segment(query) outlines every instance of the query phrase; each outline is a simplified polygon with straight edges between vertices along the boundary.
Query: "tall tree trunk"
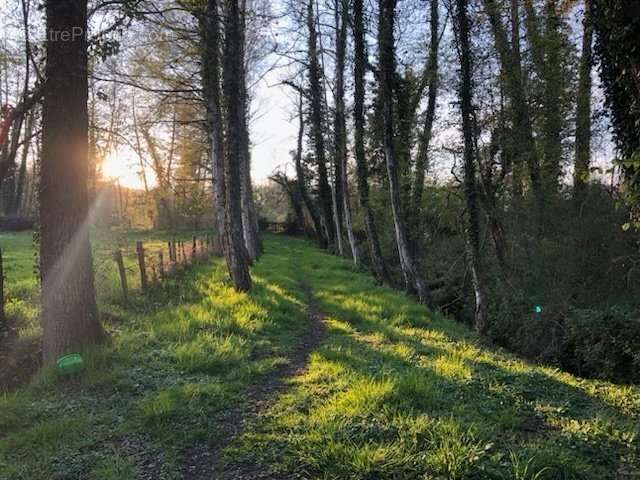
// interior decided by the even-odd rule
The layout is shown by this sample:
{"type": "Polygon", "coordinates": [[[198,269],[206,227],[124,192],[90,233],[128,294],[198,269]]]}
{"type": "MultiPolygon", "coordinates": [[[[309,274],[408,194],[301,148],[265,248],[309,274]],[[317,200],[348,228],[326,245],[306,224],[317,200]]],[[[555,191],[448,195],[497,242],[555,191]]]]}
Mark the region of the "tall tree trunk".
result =
{"type": "Polygon", "coordinates": [[[321,220],[316,208],[307,190],[306,180],[302,163],[303,148],[304,128],[303,99],[302,91],[300,94],[299,103],[298,107],[299,125],[297,140],[297,149],[295,155],[295,165],[297,182],[296,182],[299,195],[303,202],[312,220],[316,236],[322,248],[327,248],[326,239],[323,233],[321,220]]]}
{"type": "Polygon", "coordinates": [[[354,126],[355,130],[354,137],[354,147],[357,172],[359,202],[364,211],[365,228],[372,266],[374,274],[379,281],[387,283],[390,279],[383,257],[373,213],[369,199],[368,170],[364,141],[365,118],[364,113],[365,91],[365,75],[368,59],[365,40],[363,0],[354,0],[353,23],[354,47],[354,126]]]}
{"type": "Polygon", "coordinates": [[[170,148],[169,161],[166,169],[163,163],[161,154],[156,145],[156,141],[152,136],[148,127],[141,128],[143,137],[148,147],[148,153],[152,161],[152,167],[157,180],[158,186],[153,190],[155,203],[158,214],[157,227],[163,229],[173,229],[174,225],[174,219],[172,203],[171,167],[172,165],[171,156],[173,155],[172,148],[170,148]]]}
{"type": "Polygon", "coordinates": [[[336,53],[335,108],[334,138],[335,142],[335,154],[340,167],[340,176],[336,180],[336,196],[339,201],[338,208],[343,210],[344,223],[351,250],[354,266],[359,266],[359,256],[353,226],[348,183],[347,160],[347,141],[344,92],[344,76],[347,39],[348,7],[345,0],[335,0],[336,53]]]}
{"type": "Polygon", "coordinates": [[[430,23],[431,36],[429,50],[429,55],[427,67],[428,71],[428,97],[427,108],[423,128],[419,140],[418,152],[416,158],[415,173],[411,209],[411,216],[414,220],[411,234],[413,239],[417,238],[418,232],[418,227],[421,221],[422,201],[426,169],[428,165],[429,150],[432,134],[433,125],[435,117],[438,82],[438,58],[439,36],[439,4],[438,0],[431,0],[430,23]]]}
{"type": "Polygon", "coordinates": [[[541,189],[540,166],[536,150],[530,113],[525,91],[521,66],[519,61],[519,56],[514,55],[513,49],[509,44],[505,30],[495,0],[483,0],[489,18],[502,68],[505,76],[505,89],[511,103],[514,130],[516,135],[513,143],[516,150],[516,161],[528,166],[532,190],[538,202],[538,209],[542,212],[544,198],[541,189]]]}
{"type": "Polygon", "coordinates": [[[475,309],[474,316],[476,329],[482,333],[486,327],[487,313],[484,288],[480,263],[479,213],[476,175],[474,127],[472,102],[473,94],[471,56],[469,33],[470,28],[467,10],[467,0],[457,0],[457,24],[461,69],[461,79],[459,92],[462,118],[462,126],[464,141],[464,189],[467,223],[465,230],[466,236],[466,253],[467,261],[471,275],[475,298],[475,309]]]}
{"type": "MultiPolygon", "coordinates": [[[[502,109],[500,110],[497,130],[492,131],[489,148],[489,153],[483,165],[480,155],[476,157],[479,174],[478,190],[480,199],[487,217],[487,224],[492,236],[496,256],[500,267],[505,275],[509,274],[509,253],[507,236],[503,220],[503,209],[499,202],[499,191],[505,180],[509,168],[510,160],[503,158],[508,155],[505,151],[505,140],[502,109]],[[494,178],[494,167],[497,163],[495,157],[502,147],[501,170],[498,179],[494,178]]],[[[474,144],[477,146],[477,133],[475,133],[474,144]]]]}
{"type": "Polygon", "coordinates": [[[27,162],[32,139],[34,118],[34,113],[30,113],[27,121],[22,148],[20,165],[18,173],[15,198],[14,203],[16,212],[21,213],[23,212],[22,207],[27,175],[27,162]]]}
{"type": "Polygon", "coordinates": [[[97,140],[96,129],[97,125],[96,114],[97,106],[95,80],[89,79],[89,90],[90,99],[89,103],[90,107],[89,116],[89,144],[88,148],[89,162],[89,183],[88,187],[89,193],[89,198],[90,202],[95,200],[97,193],[97,140]]]}
{"type": "Polygon", "coordinates": [[[11,131],[11,136],[10,141],[0,153],[0,161],[5,164],[7,169],[2,184],[2,201],[4,213],[8,215],[15,215],[16,211],[15,197],[16,191],[16,160],[20,142],[25,113],[18,113],[15,117],[11,131]]]}
{"type": "Polygon", "coordinates": [[[341,182],[342,174],[342,164],[337,151],[334,153],[333,172],[333,184],[331,191],[332,216],[335,233],[335,242],[338,256],[344,256],[344,251],[342,225],[342,204],[341,200],[342,196],[341,182]]]}
{"type": "Polygon", "coordinates": [[[583,199],[587,182],[589,178],[591,133],[591,94],[592,44],[593,30],[591,18],[591,0],[586,0],[583,23],[582,51],[580,60],[576,110],[575,155],[574,184],[574,196],[579,202],[583,199]]]}
{"type": "Polygon", "coordinates": [[[220,86],[220,39],[218,5],[218,0],[207,0],[206,14],[201,18],[201,24],[203,43],[202,49],[203,55],[203,80],[207,114],[207,126],[210,162],[213,174],[213,191],[216,208],[216,228],[221,239],[226,238],[225,223],[225,206],[224,153],[222,118],[222,110],[220,86]]]}
{"type": "Polygon", "coordinates": [[[135,97],[132,97],[132,114],[133,126],[136,143],[136,152],[139,159],[139,165],[145,191],[146,195],[150,195],[150,190],[146,172],[146,167],[144,159],[143,154],[140,136],[140,130],[138,126],[137,113],[136,108],[135,97]]]}
{"type": "Polygon", "coordinates": [[[318,182],[321,220],[324,225],[323,229],[326,233],[328,246],[332,246],[336,240],[335,226],[333,222],[332,193],[329,183],[326,162],[326,158],[324,132],[323,89],[321,81],[321,71],[318,57],[317,38],[314,9],[314,0],[308,0],[307,11],[308,45],[308,70],[311,106],[311,134],[313,141],[315,158],[318,169],[318,182]]]}
{"type": "Polygon", "coordinates": [[[88,159],[87,0],[69,0],[64,2],[49,0],[46,4],[47,32],[46,55],[46,84],[43,109],[43,137],[40,198],[40,254],[42,281],[42,301],[43,355],[45,363],[51,363],[62,355],[99,341],[103,335],[98,316],[95,296],[93,267],[89,231],[91,221],[88,200],[88,159]]]}
{"type": "Polygon", "coordinates": [[[533,63],[543,83],[543,100],[542,147],[541,177],[545,190],[545,196],[557,192],[560,174],[561,146],[561,130],[562,126],[560,97],[562,88],[561,81],[561,45],[559,29],[560,20],[556,11],[556,0],[545,0],[543,17],[544,29],[541,33],[540,20],[532,0],[525,0],[525,7],[527,34],[532,53],[533,63]]]}
{"type": "Polygon", "coordinates": [[[384,138],[384,148],[392,211],[393,215],[397,247],[400,259],[400,263],[407,290],[416,293],[420,301],[428,305],[432,305],[431,293],[427,284],[421,277],[409,247],[400,196],[400,186],[398,176],[398,164],[395,149],[395,133],[393,107],[395,72],[394,45],[394,24],[396,0],[379,0],[379,19],[378,30],[380,88],[383,104],[384,138]]]}
{"type": "MultiPolygon", "coordinates": [[[[520,11],[519,4],[522,0],[511,0],[510,16],[511,18],[511,45],[514,67],[521,71],[522,60],[521,59],[520,36],[520,11]]],[[[517,199],[522,198],[523,186],[523,179],[526,167],[524,160],[519,154],[514,160],[513,155],[509,155],[509,161],[507,165],[511,172],[511,187],[513,196],[517,199]]],[[[504,131],[502,127],[501,139],[504,149],[508,143],[510,152],[514,150],[511,145],[513,145],[513,140],[505,138],[504,131]]],[[[501,99],[501,104],[505,103],[502,100],[506,73],[503,66],[503,75],[500,83],[501,99]]],[[[501,106],[501,122],[504,126],[504,116],[502,113],[503,106],[501,106]]]]}
{"type": "Polygon", "coordinates": [[[242,157],[242,129],[244,112],[242,99],[239,93],[242,89],[243,77],[242,38],[240,12],[238,0],[225,0],[226,9],[223,81],[223,91],[225,104],[226,144],[225,168],[224,173],[226,190],[225,219],[227,259],[230,276],[237,291],[248,291],[251,287],[251,279],[249,271],[249,257],[245,247],[242,217],[241,198],[241,179],[240,172],[242,157]]]}
{"type": "MultiPolygon", "coordinates": [[[[239,94],[241,98],[243,112],[241,133],[242,137],[241,142],[241,161],[240,165],[241,183],[241,199],[243,234],[246,248],[251,261],[257,260],[262,251],[262,246],[258,233],[257,216],[254,203],[253,192],[251,180],[251,157],[248,120],[250,113],[250,104],[246,82],[246,66],[244,60],[241,65],[242,71],[241,76],[242,82],[239,94]]],[[[241,58],[246,58],[244,53],[246,33],[246,0],[242,0],[241,21],[241,35],[240,48],[242,49],[241,58]]]]}
{"type": "Polygon", "coordinates": [[[600,62],[600,75],[611,116],[614,137],[620,158],[624,161],[621,166],[625,184],[625,200],[630,208],[630,219],[637,229],[640,221],[640,166],[638,160],[640,153],[640,83],[640,51],[637,47],[637,40],[640,36],[640,24],[637,20],[639,14],[637,1],[631,0],[612,1],[606,0],[592,0],[592,19],[596,35],[595,50],[600,62]]]}
{"type": "MultiPolygon", "coordinates": [[[[12,134],[12,142],[4,152],[1,162],[8,162],[8,169],[7,176],[4,180],[3,191],[3,201],[5,212],[10,215],[17,215],[20,205],[18,198],[18,190],[23,188],[19,184],[23,179],[19,177],[20,173],[15,171],[17,166],[16,161],[20,138],[24,121],[26,116],[30,115],[29,108],[15,112],[15,116],[12,134]]],[[[25,56],[24,61],[25,68],[22,91],[21,104],[24,105],[28,100],[31,68],[31,46],[29,32],[29,21],[30,3],[24,0],[21,2],[22,18],[22,22],[25,45],[24,52],[25,56]]],[[[28,144],[30,132],[26,132],[25,137],[26,141],[23,146],[23,151],[28,151],[28,144]]],[[[26,168],[20,164],[20,171],[24,172],[26,168]]],[[[22,159],[24,162],[24,153],[22,159]]]]}
{"type": "Polygon", "coordinates": [[[40,129],[39,133],[35,138],[35,148],[34,161],[32,162],[31,169],[27,185],[27,193],[25,196],[25,206],[24,211],[27,216],[36,216],[35,206],[38,195],[38,186],[40,175],[41,156],[42,146],[42,133],[40,129]]]}
{"type": "Polygon", "coordinates": [[[562,75],[561,54],[562,42],[560,36],[560,19],[556,10],[556,0],[545,0],[544,8],[545,28],[545,45],[547,52],[545,63],[546,67],[544,93],[545,100],[544,111],[545,115],[544,122],[544,133],[542,174],[548,196],[557,193],[561,174],[561,165],[562,149],[561,142],[562,120],[561,103],[562,85],[562,75]]]}

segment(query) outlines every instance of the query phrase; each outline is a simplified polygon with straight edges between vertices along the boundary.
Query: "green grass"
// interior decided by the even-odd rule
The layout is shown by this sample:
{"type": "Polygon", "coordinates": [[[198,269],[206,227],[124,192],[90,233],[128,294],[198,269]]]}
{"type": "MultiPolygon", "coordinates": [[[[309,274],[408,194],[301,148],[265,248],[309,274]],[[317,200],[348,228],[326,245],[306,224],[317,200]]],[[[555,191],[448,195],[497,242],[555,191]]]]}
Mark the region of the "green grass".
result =
{"type": "Polygon", "coordinates": [[[289,261],[299,266],[298,273],[313,288],[320,307],[327,315],[328,337],[320,349],[312,354],[308,372],[291,382],[291,387],[266,414],[255,423],[226,455],[230,462],[260,462],[279,473],[304,472],[312,478],[442,478],[595,479],[640,477],[640,389],[580,379],[555,369],[531,365],[510,355],[482,346],[475,334],[445,318],[429,312],[400,293],[375,285],[369,276],[353,272],[348,263],[308,247],[305,243],[292,240],[287,241],[289,261]]]}
{"type": "Polygon", "coordinates": [[[348,262],[319,251],[303,240],[280,237],[266,237],[266,255],[253,267],[254,288],[250,294],[235,293],[227,284],[224,266],[219,259],[197,267],[108,318],[109,344],[86,353],[87,370],[75,380],[58,379],[52,372],[43,372],[26,388],[0,399],[0,479],[129,479],[145,470],[144,458],[157,459],[159,479],[179,478],[179,452],[201,441],[216,441],[226,411],[246,401],[248,389],[290,356],[307,323],[303,281],[313,290],[320,309],[326,314],[327,334],[321,346],[310,355],[307,372],[288,381],[287,388],[267,411],[263,412],[224,453],[227,463],[256,463],[277,476],[296,473],[303,478],[339,479],[598,479],[639,478],[640,389],[581,379],[548,367],[535,366],[481,344],[475,334],[437,314],[432,314],[399,292],[376,286],[368,275],[353,271],[348,262]]]}
{"type": "MultiPolygon", "coordinates": [[[[148,261],[155,261],[158,250],[163,249],[166,257],[167,241],[174,238],[187,241],[199,232],[182,231],[177,233],[165,231],[109,229],[102,228],[93,230],[92,237],[96,290],[98,302],[103,305],[118,304],[122,296],[117,268],[112,256],[113,251],[122,249],[129,288],[135,292],[141,288],[135,248],[136,241],[143,241],[147,252],[148,261]]],[[[38,319],[39,310],[38,305],[39,286],[37,264],[37,249],[31,232],[0,232],[0,247],[3,253],[5,280],[6,312],[20,337],[27,338],[38,337],[40,330],[38,319]]]]}
{"type": "Polygon", "coordinates": [[[160,464],[158,478],[179,478],[179,454],[183,449],[203,441],[213,441],[220,437],[219,421],[231,408],[243,403],[249,386],[284,362],[304,326],[305,314],[302,294],[296,290],[295,269],[276,254],[265,257],[254,270],[254,289],[251,295],[236,293],[226,282],[226,271],[221,259],[212,259],[172,279],[126,307],[119,305],[117,314],[106,315],[105,326],[110,336],[109,344],[85,353],[86,370],[78,377],[71,379],[58,378],[53,371],[43,371],[25,388],[0,398],[0,479],[136,478],[136,472],[143,471],[141,461],[147,457],[160,464]]]}

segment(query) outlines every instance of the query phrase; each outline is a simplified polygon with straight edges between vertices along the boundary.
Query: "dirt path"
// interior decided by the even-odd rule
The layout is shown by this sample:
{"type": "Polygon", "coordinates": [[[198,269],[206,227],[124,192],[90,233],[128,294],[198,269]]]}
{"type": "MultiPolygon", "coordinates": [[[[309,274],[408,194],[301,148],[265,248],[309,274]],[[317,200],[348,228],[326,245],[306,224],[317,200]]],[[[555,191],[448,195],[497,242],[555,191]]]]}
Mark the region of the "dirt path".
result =
{"type": "Polygon", "coordinates": [[[274,403],[279,393],[283,392],[287,386],[287,379],[303,374],[306,370],[309,354],[319,346],[325,334],[324,315],[318,308],[310,287],[303,283],[301,285],[305,292],[307,307],[307,327],[290,357],[288,363],[278,368],[263,378],[260,383],[252,387],[247,393],[247,401],[242,405],[228,412],[221,421],[220,428],[222,441],[197,446],[184,452],[181,473],[183,480],[223,480],[227,479],[242,480],[277,480],[259,465],[239,465],[225,466],[222,461],[222,451],[243,433],[246,426],[274,403]]]}

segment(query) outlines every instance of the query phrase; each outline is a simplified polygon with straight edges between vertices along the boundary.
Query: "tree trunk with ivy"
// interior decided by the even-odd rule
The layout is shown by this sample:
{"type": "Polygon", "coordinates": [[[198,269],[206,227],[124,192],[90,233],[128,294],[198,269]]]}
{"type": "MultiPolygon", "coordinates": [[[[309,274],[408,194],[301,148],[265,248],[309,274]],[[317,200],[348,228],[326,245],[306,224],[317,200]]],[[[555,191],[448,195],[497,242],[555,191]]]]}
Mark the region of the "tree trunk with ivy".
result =
{"type": "Polygon", "coordinates": [[[591,18],[591,2],[586,0],[583,23],[582,49],[579,68],[579,75],[576,105],[575,159],[574,172],[574,195],[576,200],[581,201],[584,197],[586,187],[589,177],[589,173],[591,150],[591,97],[592,83],[591,79],[592,61],[592,48],[593,30],[591,18]]]}
{"type": "MultiPolygon", "coordinates": [[[[532,190],[538,203],[539,214],[542,213],[544,197],[542,191],[542,185],[540,175],[540,164],[537,154],[530,111],[525,91],[522,70],[518,53],[520,49],[515,50],[509,43],[499,10],[495,0],[483,0],[492,30],[499,59],[505,78],[505,91],[510,101],[513,120],[513,129],[516,136],[513,142],[515,150],[515,161],[519,164],[527,166],[532,190]]],[[[516,191],[520,188],[516,187],[516,191]]]]}
{"type": "Polygon", "coordinates": [[[430,35],[429,56],[427,66],[428,84],[427,107],[423,127],[419,137],[418,150],[415,165],[415,173],[411,205],[412,230],[411,235],[413,239],[417,238],[422,215],[422,203],[426,170],[428,166],[429,149],[431,141],[433,126],[435,118],[438,82],[438,61],[439,39],[439,4],[438,0],[432,0],[430,12],[430,35]]]}
{"type": "Polygon", "coordinates": [[[476,175],[475,147],[476,143],[474,128],[472,69],[470,40],[469,35],[470,27],[467,9],[468,5],[467,0],[456,0],[456,15],[457,37],[461,68],[461,79],[459,89],[459,93],[464,143],[463,163],[464,173],[464,193],[466,208],[466,223],[465,227],[466,241],[466,253],[467,263],[471,276],[475,302],[474,316],[475,328],[482,333],[486,328],[487,317],[486,298],[481,268],[480,253],[480,235],[478,193],[476,175]]]}
{"type": "Polygon", "coordinates": [[[339,203],[338,208],[343,210],[342,216],[353,259],[354,265],[358,266],[360,262],[353,226],[348,180],[347,163],[347,140],[344,91],[344,76],[347,39],[348,5],[345,0],[335,0],[336,53],[335,108],[334,131],[335,154],[340,166],[340,177],[335,179],[337,185],[336,192],[339,203]]]}
{"type": "Polygon", "coordinates": [[[399,169],[395,145],[395,132],[393,108],[395,74],[394,43],[394,27],[396,0],[379,0],[378,38],[379,52],[379,82],[383,105],[384,141],[384,150],[390,197],[391,208],[393,216],[396,242],[406,289],[416,294],[420,302],[432,306],[432,300],[431,293],[427,284],[420,274],[413,256],[410,250],[401,202],[400,182],[398,177],[399,169]]]}
{"type": "Polygon", "coordinates": [[[380,245],[377,228],[369,198],[368,167],[364,143],[365,129],[364,105],[365,99],[365,74],[367,63],[367,56],[365,38],[363,4],[363,0],[354,0],[353,7],[354,66],[354,150],[356,165],[359,202],[363,210],[366,235],[373,272],[378,281],[388,283],[389,277],[380,245]]]}
{"type": "Polygon", "coordinates": [[[311,113],[311,137],[313,142],[315,159],[318,171],[318,184],[321,221],[323,222],[323,229],[326,233],[328,246],[334,246],[336,239],[335,226],[333,216],[332,193],[328,178],[324,132],[324,118],[323,99],[322,74],[318,56],[319,56],[317,42],[316,19],[314,11],[314,0],[308,0],[307,9],[308,49],[308,64],[309,90],[311,113]]]}

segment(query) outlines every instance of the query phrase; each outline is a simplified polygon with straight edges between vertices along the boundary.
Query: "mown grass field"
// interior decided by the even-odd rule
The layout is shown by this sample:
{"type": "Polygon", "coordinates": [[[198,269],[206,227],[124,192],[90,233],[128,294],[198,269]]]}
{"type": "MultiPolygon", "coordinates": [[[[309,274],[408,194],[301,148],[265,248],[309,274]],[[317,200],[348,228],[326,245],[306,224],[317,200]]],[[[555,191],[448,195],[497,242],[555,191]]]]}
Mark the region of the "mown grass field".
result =
{"type": "Polygon", "coordinates": [[[353,271],[349,263],[320,251],[304,240],[271,236],[266,238],[266,253],[253,269],[254,289],[250,294],[236,294],[227,284],[225,270],[220,258],[199,266],[130,304],[106,310],[110,343],[85,354],[88,368],[76,379],[60,379],[51,371],[42,372],[30,385],[0,399],[0,479],[88,479],[183,478],[183,455],[196,445],[219,442],[229,412],[248,401],[250,391],[290,358],[307,327],[307,289],[314,293],[315,307],[325,314],[326,333],[320,346],[309,356],[306,372],[288,379],[284,390],[250,421],[222,455],[229,468],[244,465],[249,471],[274,474],[275,478],[362,479],[629,479],[640,477],[640,388],[576,378],[553,368],[536,366],[485,346],[466,328],[423,308],[399,292],[377,286],[368,275],[353,271]]]}

